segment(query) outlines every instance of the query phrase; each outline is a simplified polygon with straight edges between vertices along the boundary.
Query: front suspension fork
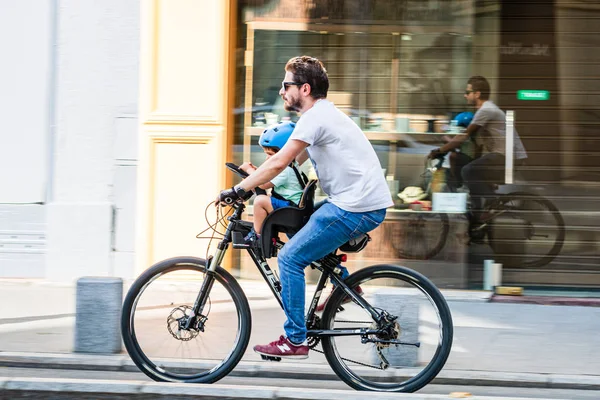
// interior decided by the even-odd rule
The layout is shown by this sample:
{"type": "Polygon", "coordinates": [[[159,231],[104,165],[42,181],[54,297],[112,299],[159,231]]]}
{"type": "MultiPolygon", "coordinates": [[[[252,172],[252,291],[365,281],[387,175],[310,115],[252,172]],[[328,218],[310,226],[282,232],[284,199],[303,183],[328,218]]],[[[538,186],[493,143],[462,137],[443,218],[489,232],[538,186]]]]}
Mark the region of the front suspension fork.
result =
{"type": "Polygon", "coordinates": [[[219,245],[214,257],[209,257],[207,261],[207,267],[204,281],[195,301],[190,315],[188,317],[183,327],[185,329],[190,329],[196,319],[196,316],[201,315],[208,299],[216,277],[215,271],[217,267],[223,260],[228,244],[221,242],[219,245]]]}

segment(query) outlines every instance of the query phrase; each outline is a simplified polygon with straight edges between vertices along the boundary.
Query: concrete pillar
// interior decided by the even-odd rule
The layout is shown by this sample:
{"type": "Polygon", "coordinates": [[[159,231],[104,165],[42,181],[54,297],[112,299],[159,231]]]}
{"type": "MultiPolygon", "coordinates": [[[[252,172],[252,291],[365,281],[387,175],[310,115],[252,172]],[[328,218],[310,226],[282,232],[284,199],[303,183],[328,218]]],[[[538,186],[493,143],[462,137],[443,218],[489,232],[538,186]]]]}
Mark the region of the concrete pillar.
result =
{"type": "Polygon", "coordinates": [[[121,352],[121,340],[120,323],[123,294],[123,282],[121,278],[99,277],[83,277],[77,280],[76,305],[75,341],[74,351],[82,353],[97,353],[104,354],[121,352]]]}
{"type": "MultiPolygon", "coordinates": [[[[419,308],[420,302],[418,296],[398,292],[391,290],[384,289],[374,293],[372,303],[373,307],[381,307],[391,314],[399,316],[399,322],[402,329],[400,339],[405,342],[415,343],[419,341],[419,308]]],[[[414,346],[402,345],[396,346],[392,345],[383,349],[382,353],[390,364],[390,367],[417,367],[419,360],[419,348],[414,346]]],[[[380,358],[374,350],[373,359],[374,363],[380,363],[380,358]]]]}

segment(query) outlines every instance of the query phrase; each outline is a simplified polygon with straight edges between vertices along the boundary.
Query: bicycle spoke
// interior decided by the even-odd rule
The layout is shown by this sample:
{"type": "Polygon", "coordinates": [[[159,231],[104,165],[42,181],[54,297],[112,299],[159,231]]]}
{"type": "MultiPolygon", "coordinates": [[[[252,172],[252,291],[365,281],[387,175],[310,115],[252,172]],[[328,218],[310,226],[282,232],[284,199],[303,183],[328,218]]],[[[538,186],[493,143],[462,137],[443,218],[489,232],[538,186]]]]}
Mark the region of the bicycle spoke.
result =
{"type": "Polygon", "coordinates": [[[439,293],[434,295],[435,301],[430,293],[435,288],[421,286],[418,280],[409,280],[403,271],[410,271],[401,267],[377,266],[382,270],[369,276],[369,271],[364,270],[358,273],[351,287],[360,286],[364,293],[362,297],[380,312],[383,317],[379,322],[373,320],[368,312],[355,302],[349,302],[343,305],[343,312],[338,308],[345,295],[340,290],[331,297],[323,315],[322,325],[323,329],[350,329],[345,327],[350,323],[354,324],[351,329],[364,333],[359,335],[328,336],[323,338],[322,343],[326,357],[338,375],[349,385],[358,389],[370,390],[412,391],[429,381],[441,368],[449,352],[452,339],[452,325],[447,306],[439,293]],[[358,367],[370,367],[371,373],[358,367]],[[403,272],[396,274],[396,268],[403,272]],[[362,280],[360,273],[366,274],[362,280]]]}
{"type": "Polygon", "coordinates": [[[217,275],[203,310],[195,317],[192,310],[206,276],[203,264],[178,264],[165,260],[163,265],[158,264],[135,282],[125,300],[123,310],[122,328],[125,345],[134,362],[142,371],[155,380],[182,382],[212,382],[221,378],[239,361],[248,343],[250,313],[244,298],[240,300],[241,289],[235,283],[235,290],[230,287],[234,282],[222,279],[217,275]]]}

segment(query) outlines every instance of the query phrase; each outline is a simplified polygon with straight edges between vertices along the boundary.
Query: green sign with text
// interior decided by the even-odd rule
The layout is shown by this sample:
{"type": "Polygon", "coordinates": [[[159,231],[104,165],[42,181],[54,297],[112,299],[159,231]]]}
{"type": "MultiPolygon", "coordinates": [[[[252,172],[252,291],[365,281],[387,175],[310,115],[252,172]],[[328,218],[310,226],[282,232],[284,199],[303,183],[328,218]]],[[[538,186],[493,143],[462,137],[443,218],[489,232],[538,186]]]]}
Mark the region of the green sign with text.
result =
{"type": "Polygon", "coordinates": [[[517,99],[520,100],[533,100],[542,101],[549,100],[550,96],[550,92],[545,90],[521,90],[517,91],[517,99]]]}

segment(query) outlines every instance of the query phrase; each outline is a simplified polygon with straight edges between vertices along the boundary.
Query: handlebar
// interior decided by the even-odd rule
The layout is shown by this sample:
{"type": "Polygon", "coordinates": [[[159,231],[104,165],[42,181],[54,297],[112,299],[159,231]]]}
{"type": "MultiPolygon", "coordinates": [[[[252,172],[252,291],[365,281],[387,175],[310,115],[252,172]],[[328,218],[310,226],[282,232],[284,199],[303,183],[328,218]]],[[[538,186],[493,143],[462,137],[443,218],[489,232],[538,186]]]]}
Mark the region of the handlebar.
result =
{"type": "Polygon", "coordinates": [[[249,174],[239,168],[240,167],[235,164],[231,163],[227,162],[229,163],[225,163],[226,167],[236,174],[242,178],[245,178],[249,176],[249,174]]]}
{"type": "Polygon", "coordinates": [[[425,162],[426,170],[433,171],[435,171],[441,168],[443,164],[446,154],[441,154],[433,158],[426,158],[425,162]],[[428,164],[431,162],[431,165],[428,164]]]}
{"type": "MultiPolygon", "coordinates": [[[[239,166],[233,163],[228,162],[224,164],[227,168],[239,176],[243,179],[249,176],[249,174],[239,168],[239,166]]],[[[257,195],[266,195],[266,190],[259,187],[258,187],[253,190],[256,194],[257,195]]]]}

